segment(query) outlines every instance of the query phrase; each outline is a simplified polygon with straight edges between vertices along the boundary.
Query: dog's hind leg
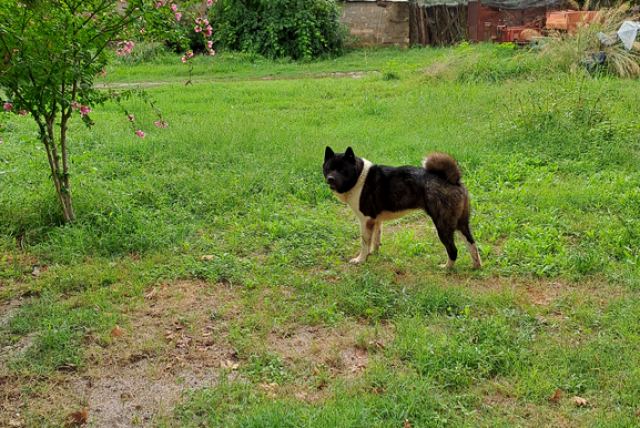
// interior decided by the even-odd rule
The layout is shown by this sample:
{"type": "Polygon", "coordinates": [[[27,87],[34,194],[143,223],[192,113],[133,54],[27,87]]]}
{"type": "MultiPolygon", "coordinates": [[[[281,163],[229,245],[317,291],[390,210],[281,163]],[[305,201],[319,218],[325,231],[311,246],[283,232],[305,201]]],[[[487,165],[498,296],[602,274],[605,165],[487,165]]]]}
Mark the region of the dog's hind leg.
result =
{"type": "Polygon", "coordinates": [[[365,262],[370,252],[375,221],[376,220],[363,218],[360,225],[361,231],[361,240],[362,240],[360,253],[354,258],[350,260],[350,263],[355,264],[359,264],[365,262]]]}
{"type": "Polygon", "coordinates": [[[374,225],[371,248],[371,253],[375,253],[378,251],[381,244],[382,222],[383,221],[377,220],[374,225]]]}
{"type": "Polygon", "coordinates": [[[474,239],[469,226],[469,221],[468,217],[460,220],[458,224],[458,230],[463,237],[469,253],[470,253],[472,260],[474,269],[478,269],[482,267],[482,263],[477,246],[474,239]]]}
{"type": "Polygon", "coordinates": [[[448,224],[440,222],[436,223],[436,227],[439,238],[444,245],[448,256],[448,260],[446,264],[441,266],[447,269],[452,269],[457,258],[457,249],[454,240],[454,236],[455,228],[448,224]]]}

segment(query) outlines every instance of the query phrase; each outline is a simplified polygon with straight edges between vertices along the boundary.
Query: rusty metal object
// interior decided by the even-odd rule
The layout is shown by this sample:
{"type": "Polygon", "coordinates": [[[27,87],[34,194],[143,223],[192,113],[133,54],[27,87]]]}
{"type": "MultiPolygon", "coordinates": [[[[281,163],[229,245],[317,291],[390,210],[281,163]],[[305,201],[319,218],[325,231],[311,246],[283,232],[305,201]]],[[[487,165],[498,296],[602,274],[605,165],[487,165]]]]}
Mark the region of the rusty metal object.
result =
{"type": "Polygon", "coordinates": [[[546,15],[549,10],[547,7],[540,7],[525,9],[510,10],[493,8],[482,4],[481,1],[470,1],[468,5],[468,30],[469,40],[474,42],[489,41],[493,41],[502,42],[506,41],[515,42],[521,42],[520,33],[526,29],[532,29],[541,34],[544,27],[546,15]]]}
{"type": "Polygon", "coordinates": [[[536,38],[540,37],[542,35],[538,30],[524,26],[512,26],[500,25],[497,27],[498,35],[498,41],[503,43],[508,42],[508,43],[525,44],[529,43],[536,38]]]}
{"type": "Polygon", "coordinates": [[[546,28],[550,30],[555,30],[571,32],[575,32],[581,25],[587,25],[597,19],[598,15],[598,11],[585,11],[564,10],[560,11],[551,11],[546,13],[546,28]]]}

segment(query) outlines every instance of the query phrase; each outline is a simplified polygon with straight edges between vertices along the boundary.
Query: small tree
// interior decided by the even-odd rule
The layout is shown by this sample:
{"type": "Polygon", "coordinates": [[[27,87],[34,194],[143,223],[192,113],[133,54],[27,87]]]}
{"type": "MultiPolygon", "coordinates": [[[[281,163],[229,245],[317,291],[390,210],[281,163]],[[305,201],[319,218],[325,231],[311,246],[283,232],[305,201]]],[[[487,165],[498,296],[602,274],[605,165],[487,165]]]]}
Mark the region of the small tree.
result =
{"type": "MultiPolygon", "coordinates": [[[[157,20],[159,14],[171,16],[177,21],[184,19],[177,3],[164,0],[155,1],[133,0],[0,0],[0,97],[4,111],[31,116],[37,125],[40,139],[45,148],[53,182],[62,210],[64,222],[72,222],[75,217],[71,194],[69,153],[67,134],[72,116],[77,113],[85,124],[92,125],[90,114],[93,107],[107,101],[113,94],[95,87],[95,77],[103,72],[109,59],[109,47],[115,47],[117,55],[126,55],[134,48],[134,42],[130,40],[133,34],[144,34],[144,24],[147,17],[157,20]]],[[[211,0],[201,2],[203,8],[211,7],[211,0]]],[[[138,129],[135,134],[144,138],[144,133],[138,129]]],[[[166,122],[160,121],[155,124],[163,128],[166,122]]],[[[193,54],[189,53],[184,56],[188,60],[193,54]]]]}

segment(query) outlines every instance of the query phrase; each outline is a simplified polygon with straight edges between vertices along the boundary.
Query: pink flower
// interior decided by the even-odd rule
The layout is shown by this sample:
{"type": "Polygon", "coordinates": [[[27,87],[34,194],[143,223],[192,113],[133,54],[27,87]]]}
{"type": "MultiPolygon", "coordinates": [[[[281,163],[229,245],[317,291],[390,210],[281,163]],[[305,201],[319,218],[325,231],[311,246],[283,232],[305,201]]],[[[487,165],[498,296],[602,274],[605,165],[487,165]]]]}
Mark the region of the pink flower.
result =
{"type": "Polygon", "coordinates": [[[181,59],[182,62],[185,63],[194,56],[194,54],[192,50],[188,50],[185,54],[181,59]]]}
{"type": "Polygon", "coordinates": [[[202,30],[202,28],[198,25],[194,27],[194,30],[196,33],[200,33],[202,30]]]}
{"type": "Polygon", "coordinates": [[[211,37],[213,28],[209,25],[206,27],[203,34],[207,37],[211,37]]]}
{"type": "Polygon", "coordinates": [[[182,17],[182,13],[178,12],[177,13],[176,11],[175,16],[176,21],[180,21],[182,17]]]}
{"type": "Polygon", "coordinates": [[[12,103],[8,102],[6,102],[3,104],[3,108],[5,112],[10,112],[13,108],[13,107],[12,103]]]}
{"type": "Polygon", "coordinates": [[[21,110],[17,113],[21,116],[26,116],[28,114],[27,110],[23,110],[25,109],[21,110]]]}
{"type": "Polygon", "coordinates": [[[81,105],[80,108],[80,113],[82,117],[86,116],[91,112],[91,108],[90,107],[85,105],[81,105]]]}
{"type": "Polygon", "coordinates": [[[145,133],[141,130],[137,130],[136,132],[135,130],[135,135],[139,137],[140,138],[145,138],[145,133]]]}
{"type": "Polygon", "coordinates": [[[134,122],[135,120],[135,116],[132,114],[128,114],[127,117],[130,122],[134,122]]]}
{"type": "Polygon", "coordinates": [[[178,6],[174,3],[172,3],[170,7],[173,12],[177,12],[178,8],[178,6]]]}
{"type": "Polygon", "coordinates": [[[166,128],[168,127],[168,123],[166,121],[162,120],[159,120],[154,122],[154,125],[159,128],[166,128]]]}
{"type": "Polygon", "coordinates": [[[202,19],[202,25],[208,26],[209,24],[209,23],[208,19],[204,18],[206,19],[202,19]]]}
{"type": "Polygon", "coordinates": [[[130,41],[124,41],[118,42],[118,49],[116,50],[116,54],[120,56],[122,56],[127,55],[131,53],[135,45],[134,41],[128,40],[130,41]]]}
{"type": "Polygon", "coordinates": [[[208,42],[207,40],[207,47],[210,51],[213,47],[213,41],[209,40],[208,42]]]}
{"type": "Polygon", "coordinates": [[[164,7],[164,2],[160,1],[157,1],[155,4],[155,8],[157,8],[157,9],[162,7],[163,5],[164,7]]]}
{"type": "Polygon", "coordinates": [[[215,56],[216,52],[215,50],[211,49],[209,49],[209,55],[211,56],[215,56]]]}
{"type": "Polygon", "coordinates": [[[211,7],[213,3],[213,0],[208,0],[206,1],[207,7],[211,7]]]}

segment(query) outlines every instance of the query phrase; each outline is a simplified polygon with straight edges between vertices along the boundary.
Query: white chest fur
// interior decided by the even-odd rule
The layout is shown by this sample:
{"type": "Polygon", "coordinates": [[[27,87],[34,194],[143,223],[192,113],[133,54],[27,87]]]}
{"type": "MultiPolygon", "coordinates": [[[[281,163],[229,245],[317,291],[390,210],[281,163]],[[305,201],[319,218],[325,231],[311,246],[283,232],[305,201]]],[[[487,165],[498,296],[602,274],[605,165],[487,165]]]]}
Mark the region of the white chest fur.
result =
{"type": "Polygon", "coordinates": [[[337,198],[351,207],[355,214],[361,219],[365,217],[363,213],[360,210],[360,199],[365,182],[369,171],[372,165],[370,161],[363,159],[363,168],[354,187],[347,192],[341,193],[334,192],[337,198]]]}

